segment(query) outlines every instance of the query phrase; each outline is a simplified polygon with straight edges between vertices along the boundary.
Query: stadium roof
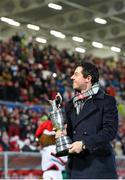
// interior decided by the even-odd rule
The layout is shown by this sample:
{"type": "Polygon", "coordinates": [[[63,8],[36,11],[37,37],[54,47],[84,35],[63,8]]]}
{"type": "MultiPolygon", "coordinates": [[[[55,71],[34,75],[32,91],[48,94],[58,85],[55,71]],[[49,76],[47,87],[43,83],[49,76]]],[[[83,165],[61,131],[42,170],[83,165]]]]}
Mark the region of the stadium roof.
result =
{"type": "Polygon", "coordinates": [[[13,34],[17,31],[24,31],[26,34],[45,39],[49,43],[56,44],[63,47],[83,47],[87,50],[91,50],[93,47],[92,43],[93,41],[101,43],[106,47],[115,46],[121,48],[124,52],[125,46],[125,0],[105,0],[107,1],[101,0],[10,0],[0,0],[0,17],[10,18],[20,23],[20,26],[13,26],[7,23],[1,19],[0,24],[0,37],[8,37],[13,34]],[[50,3],[55,3],[56,5],[60,5],[59,10],[56,10],[47,5],[50,3]],[[28,29],[27,24],[39,26],[35,30],[31,30],[31,25],[28,29]],[[56,36],[60,35],[63,37],[59,38],[55,37],[55,34],[52,34],[56,31],[62,32],[60,34],[56,32],[56,36]],[[77,37],[83,38],[78,42],[79,39],[77,37]],[[102,21],[98,21],[100,17],[102,21]],[[73,36],[77,36],[72,40],[73,36]]]}

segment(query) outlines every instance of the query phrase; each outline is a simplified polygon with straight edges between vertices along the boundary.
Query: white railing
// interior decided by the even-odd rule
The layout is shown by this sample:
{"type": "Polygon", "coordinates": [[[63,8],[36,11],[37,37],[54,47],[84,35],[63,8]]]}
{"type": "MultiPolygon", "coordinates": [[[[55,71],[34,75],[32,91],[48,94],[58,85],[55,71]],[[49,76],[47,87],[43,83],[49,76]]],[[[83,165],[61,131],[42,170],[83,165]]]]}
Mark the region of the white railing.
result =
{"type": "Polygon", "coordinates": [[[125,179],[125,156],[117,156],[116,159],[117,166],[117,170],[119,177],[119,179],[125,179]]]}
{"type": "Polygon", "coordinates": [[[0,171],[3,172],[3,175],[5,179],[9,178],[9,173],[7,173],[11,170],[41,170],[41,158],[40,153],[24,152],[1,152],[0,155],[0,171]]]}

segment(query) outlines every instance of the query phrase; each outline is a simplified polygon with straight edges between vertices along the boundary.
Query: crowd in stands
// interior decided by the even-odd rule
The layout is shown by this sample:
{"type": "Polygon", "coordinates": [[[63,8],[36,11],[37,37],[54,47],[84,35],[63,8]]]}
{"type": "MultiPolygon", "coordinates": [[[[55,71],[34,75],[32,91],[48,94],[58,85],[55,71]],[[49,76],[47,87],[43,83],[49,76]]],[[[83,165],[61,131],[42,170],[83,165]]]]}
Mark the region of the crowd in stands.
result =
{"type": "MultiPolygon", "coordinates": [[[[66,49],[60,50],[56,47],[50,45],[44,46],[42,49],[39,45],[32,37],[26,40],[24,34],[16,34],[9,38],[5,40],[0,42],[0,100],[4,101],[17,102],[21,102],[27,105],[39,105],[43,106],[48,105],[47,99],[53,99],[58,91],[63,95],[63,102],[65,102],[73,96],[72,83],[70,79],[76,64],[80,59],[80,55],[75,52],[71,54],[66,49]]],[[[42,112],[36,112],[35,110],[17,107],[13,108],[9,108],[5,105],[0,105],[0,151],[26,151],[35,152],[39,151],[39,146],[38,146],[34,135],[37,128],[42,121],[48,118],[46,111],[42,112]]],[[[112,59],[107,60],[105,59],[96,58],[91,55],[85,55],[84,60],[92,62],[96,64],[100,72],[100,84],[103,89],[108,93],[116,97],[119,111],[119,116],[120,120],[119,127],[119,133],[116,139],[113,143],[116,155],[121,155],[125,154],[125,106],[124,102],[125,98],[125,61],[121,59],[116,60],[112,59]]]]}

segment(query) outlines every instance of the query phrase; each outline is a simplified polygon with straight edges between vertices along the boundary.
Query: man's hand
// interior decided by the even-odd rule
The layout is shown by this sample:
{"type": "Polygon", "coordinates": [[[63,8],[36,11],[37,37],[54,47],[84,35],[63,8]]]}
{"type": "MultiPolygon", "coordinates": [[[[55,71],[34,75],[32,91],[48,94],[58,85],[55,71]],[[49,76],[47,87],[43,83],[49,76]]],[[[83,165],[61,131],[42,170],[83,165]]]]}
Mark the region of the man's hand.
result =
{"type": "Polygon", "coordinates": [[[79,153],[83,150],[82,146],[83,148],[83,142],[81,141],[77,141],[73,143],[69,146],[69,153],[79,153]]]}
{"type": "Polygon", "coordinates": [[[63,132],[61,130],[57,130],[56,133],[55,137],[56,139],[61,137],[62,135],[63,137],[63,132]]]}
{"type": "Polygon", "coordinates": [[[67,130],[66,132],[67,126],[67,124],[64,125],[64,130],[63,131],[61,130],[57,130],[56,133],[55,137],[56,139],[64,135],[67,135],[67,130]]]}

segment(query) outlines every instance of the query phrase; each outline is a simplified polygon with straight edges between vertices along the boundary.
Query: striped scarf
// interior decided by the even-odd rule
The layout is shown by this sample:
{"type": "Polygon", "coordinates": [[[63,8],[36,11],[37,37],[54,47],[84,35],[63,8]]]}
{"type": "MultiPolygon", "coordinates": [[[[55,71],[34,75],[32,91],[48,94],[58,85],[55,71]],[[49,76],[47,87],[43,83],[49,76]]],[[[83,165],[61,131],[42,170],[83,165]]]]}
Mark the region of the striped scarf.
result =
{"type": "Polygon", "coordinates": [[[92,96],[98,93],[99,89],[99,84],[97,83],[95,83],[89,90],[83,93],[77,93],[73,98],[73,102],[74,106],[76,109],[77,116],[79,114],[81,109],[82,109],[84,104],[85,104],[86,100],[90,99],[91,97],[92,99],[92,96]]]}

